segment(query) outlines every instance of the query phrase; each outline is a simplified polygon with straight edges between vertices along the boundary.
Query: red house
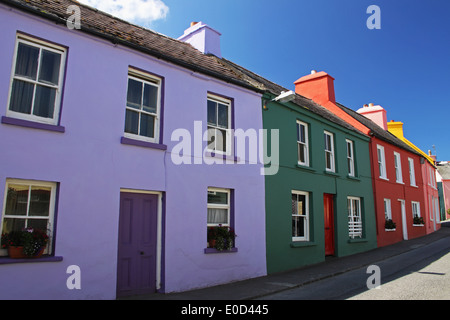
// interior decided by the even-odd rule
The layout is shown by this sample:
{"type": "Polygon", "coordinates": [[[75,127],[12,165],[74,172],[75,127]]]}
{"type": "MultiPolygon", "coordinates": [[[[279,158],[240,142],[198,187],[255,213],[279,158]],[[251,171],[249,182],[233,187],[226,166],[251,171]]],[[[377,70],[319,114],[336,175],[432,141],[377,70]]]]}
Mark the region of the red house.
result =
{"type": "Polygon", "coordinates": [[[378,246],[386,246],[401,241],[424,236],[427,232],[426,228],[427,214],[427,203],[424,198],[423,179],[421,165],[424,161],[422,155],[410,147],[387,130],[386,110],[381,107],[370,104],[363,107],[356,112],[342,106],[345,111],[370,129],[372,137],[370,145],[371,151],[372,173],[375,201],[375,208],[377,219],[377,234],[378,246]]]}

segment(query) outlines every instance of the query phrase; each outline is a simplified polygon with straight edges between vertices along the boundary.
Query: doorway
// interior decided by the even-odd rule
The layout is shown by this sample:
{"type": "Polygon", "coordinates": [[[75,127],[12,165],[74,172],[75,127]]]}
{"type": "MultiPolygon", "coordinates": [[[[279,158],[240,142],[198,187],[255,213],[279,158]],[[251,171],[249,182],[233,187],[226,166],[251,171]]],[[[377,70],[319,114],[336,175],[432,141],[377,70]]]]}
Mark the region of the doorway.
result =
{"type": "Polygon", "coordinates": [[[120,197],[120,208],[119,225],[118,248],[117,283],[117,297],[155,293],[157,288],[157,258],[158,208],[159,194],[135,193],[121,192],[120,197]]]}
{"type": "Polygon", "coordinates": [[[335,254],[335,248],[334,225],[334,194],[324,194],[324,223],[325,233],[325,255],[330,256],[335,254]]]}

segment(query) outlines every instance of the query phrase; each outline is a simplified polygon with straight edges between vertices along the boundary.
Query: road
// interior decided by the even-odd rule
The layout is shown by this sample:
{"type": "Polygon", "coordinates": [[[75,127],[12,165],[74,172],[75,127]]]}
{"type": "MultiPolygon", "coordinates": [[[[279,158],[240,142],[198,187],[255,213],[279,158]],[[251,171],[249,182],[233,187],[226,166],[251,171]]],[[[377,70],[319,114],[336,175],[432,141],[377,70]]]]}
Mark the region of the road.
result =
{"type": "Polygon", "coordinates": [[[450,238],[445,238],[430,244],[421,246],[403,254],[385,260],[377,264],[380,272],[380,285],[378,289],[368,289],[367,284],[376,283],[368,279],[376,276],[366,268],[352,271],[303,286],[263,297],[259,300],[450,300],[450,238]]]}

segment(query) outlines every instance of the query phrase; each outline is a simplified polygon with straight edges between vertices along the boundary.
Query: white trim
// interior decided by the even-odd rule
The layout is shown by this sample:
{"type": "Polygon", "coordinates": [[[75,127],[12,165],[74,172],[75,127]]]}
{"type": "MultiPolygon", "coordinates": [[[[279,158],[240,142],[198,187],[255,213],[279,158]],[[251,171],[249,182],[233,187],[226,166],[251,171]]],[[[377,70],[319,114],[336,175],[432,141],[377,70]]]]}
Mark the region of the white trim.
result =
{"type": "Polygon", "coordinates": [[[363,238],[363,226],[361,206],[361,199],[360,197],[349,196],[347,197],[348,215],[348,226],[349,236],[352,240],[353,239],[357,237],[363,238]],[[357,208],[354,207],[353,201],[357,201],[357,208]],[[354,222],[355,218],[357,218],[356,221],[355,220],[354,222]],[[350,204],[349,206],[349,202],[350,200],[350,204]]]}
{"type": "Polygon", "coordinates": [[[335,172],[335,159],[334,140],[334,134],[330,132],[326,131],[324,131],[324,136],[330,136],[330,150],[327,149],[326,142],[326,137],[324,142],[325,144],[324,148],[325,156],[325,168],[327,172],[335,172]],[[331,168],[328,168],[327,165],[327,152],[330,156],[331,168]]]}
{"type": "Polygon", "coordinates": [[[391,201],[390,199],[385,198],[384,201],[384,205],[385,219],[387,220],[391,220],[392,218],[391,201]]]}
{"type": "MultiPolygon", "coordinates": [[[[231,116],[232,118],[232,101],[229,99],[212,94],[208,92],[207,97],[206,113],[207,117],[206,122],[207,126],[207,130],[215,130],[214,137],[215,137],[214,144],[214,149],[210,149],[208,144],[206,148],[208,152],[212,152],[216,154],[228,155],[229,156],[231,155],[232,141],[231,127],[232,121],[231,116]],[[218,126],[219,125],[210,125],[208,122],[208,100],[218,104],[227,105],[228,121],[226,129],[218,126]],[[216,146],[217,138],[216,140],[217,134],[217,130],[221,131],[225,131],[226,137],[226,141],[225,152],[220,150],[216,150],[217,144],[216,146]]],[[[216,120],[218,123],[218,108],[216,108],[216,120]]]]}
{"type": "Polygon", "coordinates": [[[347,169],[349,170],[348,175],[352,177],[356,176],[355,175],[355,162],[354,147],[354,143],[352,140],[346,139],[347,153],[347,164],[349,167],[349,161],[350,163],[350,167],[347,169]],[[349,149],[350,151],[350,156],[349,153],[349,149]],[[350,145],[350,150],[349,148],[350,145]]]}
{"type": "Polygon", "coordinates": [[[401,163],[401,155],[397,152],[394,151],[394,164],[396,176],[396,182],[399,183],[403,184],[402,166],[401,163]]]}
{"type": "Polygon", "coordinates": [[[377,145],[377,159],[379,171],[379,178],[381,178],[387,180],[388,180],[387,175],[386,169],[386,165],[385,156],[384,147],[380,145],[377,145]],[[380,158],[381,156],[381,160],[380,158]]]}
{"type": "Polygon", "coordinates": [[[66,61],[67,51],[66,49],[60,46],[41,40],[26,36],[22,34],[17,34],[12,65],[6,110],[6,116],[19,119],[41,123],[57,125],[59,121],[61,108],[62,96],[62,91],[64,87],[64,81],[66,61]],[[36,80],[34,80],[15,75],[15,72],[17,61],[18,48],[20,43],[39,48],[38,68],[36,76],[36,80]],[[34,88],[33,97],[30,114],[21,113],[16,111],[10,110],[11,99],[13,83],[15,79],[33,84],[34,88]],[[47,83],[39,82],[38,78],[41,67],[41,56],[42,50],[44,50],[60,54],[61,56],[59,74],[58,85],[52,85],[47,83]],[[53,113],[53,117],[51,118],[40,117],[33,114],[34,102],[36,94],[36,85],[56,89],[55,101],[53,113]]]}
{"type": "Polygon", "coordinates": [[[143,104],[144,86],[146,84],[157,88],[157,98],[156,113],[145,111],[141,109],[137,109],[127,106],[127,102],[128,97],[126,97],[125,108],[125,112],[124,137],[136,140],[155,143],[159,143],[160,137],[160,130],[161,126],[160,122],[161,118],[161,111],[162,89],[162,80],[161,78],[130,67],[129,67],[128,71],[127,82],[127,96],[129,87],[128,84],[130,79],[143,83],[141,102],[143,104]],[[155,118],[154,123],[154,136],[153,138],[140,135],[140,115],[142,114],[148,115],[155,118]],[[127,110],[139,113],[138,134],[136,134],[125,132],[126,116],[127,110]]]}
{"type": "Polygon", "coordinates": [[[299,136],[297,138],[297,156],[298,164],[304,166],[309,167],[309,132],[309,128],[308,124],[298,120],[296,122],[297,136],[300,132],[299,130],[302,125],[305,129],[305,141],[303,142],[299,140],[299,136]],[[299,147],[300,145],[304,146],[305,152],[305,161],[301,162],[299,158],[299,147]]]}
{"type": "Polygon", "coordinates": [[[5,186],[4,198],[2,212],[2,216],[0,220],[0,230],[3,234],[3,221],[5,218],[22,219],[30,220],[37,219],[44,219],[48,220],[47,226],[47,230],[49,238],[49,244],[48,244],[45,252],[51,254],[52,246],[53,241],[54,243],[53,233],[55,212],[57,183],[55,182],[44,181],[34,180],[10,179],[6,179],[5,186]],[[6,206],[8,190],[8,185],[16,185],[27,186],[29,189],[27,203],[27,214],[24,216],[10,215],[6,215],[6,206]],[[44,187],[51,188],[50,194],[49,207],[49,216],[28,216],[29,210],[31,193],[30,190],[31,187],[44,187]]]}
{"type": "Polygon", "coordinates": [[[409,167],[410,183],[411,186],[417,187],[416,183],[415,172],[414,163],[414,159],[410,158],[408,158],[409,167]]]}
{"type": "MultiPolygon", "coordinates": [[[[207,209],[226,209],[227,211],[227,221],[229,221],[225,224],[220,224],[223,226],[231,227],[231,190],[229,189],[218,188],[212,187],[208,187],[207,192],[215,192],[226,193],[227,195],[227,203],[226,205],[222,204],[209,204],[207,200],[207,209]]],[[[207,222],[207,227],[216,227],[220,225],[216,223],[208,223],[208,220],[207,222]]]]}
{"type": "Polygon", "coordinates": [[[298,207],[296,207],[297,211],[297,212],[296,216],[291,213],[291,220],[293,216],[297,217],[300,217],[304,219],[304,236],[302,237],[294,237],[291,233],[292,241],[309,241],[310,239],[310,227],[309,222],[310,218],[309,203],[309,192],[303,191],[292,190],[291,193],[291,202],[292,200],[292,194],[305,196],[305,208],[302,208],[304,214],[302,215],[298,214],[298,207]]]}

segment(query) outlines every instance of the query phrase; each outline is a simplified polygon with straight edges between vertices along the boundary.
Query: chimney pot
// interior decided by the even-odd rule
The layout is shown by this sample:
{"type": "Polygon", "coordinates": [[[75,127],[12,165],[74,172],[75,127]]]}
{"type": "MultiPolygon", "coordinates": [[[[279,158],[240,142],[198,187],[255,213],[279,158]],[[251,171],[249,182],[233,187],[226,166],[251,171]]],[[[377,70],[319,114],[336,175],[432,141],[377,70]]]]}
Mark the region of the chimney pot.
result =
{"type": "Polygon", "coordinates": [[[374,103],[369,103],[369,107],[373,107],[374,105],[374,103]]]}
{"type": "Polygon", "coordinates": [[[368,104],[364,104],[363,107],[367,108],[368,106],[368,104]]]}
{"type": "Polygon", "coordinates": [[[311,74],[316,74],[318,72],[315,70],[311,70],[311,74]]]}
{"type": "Polygon", "coordinates": [[[197,24],[199,22],[191,22],[190,26],[192,27],[193,26],[197,24]]]}

